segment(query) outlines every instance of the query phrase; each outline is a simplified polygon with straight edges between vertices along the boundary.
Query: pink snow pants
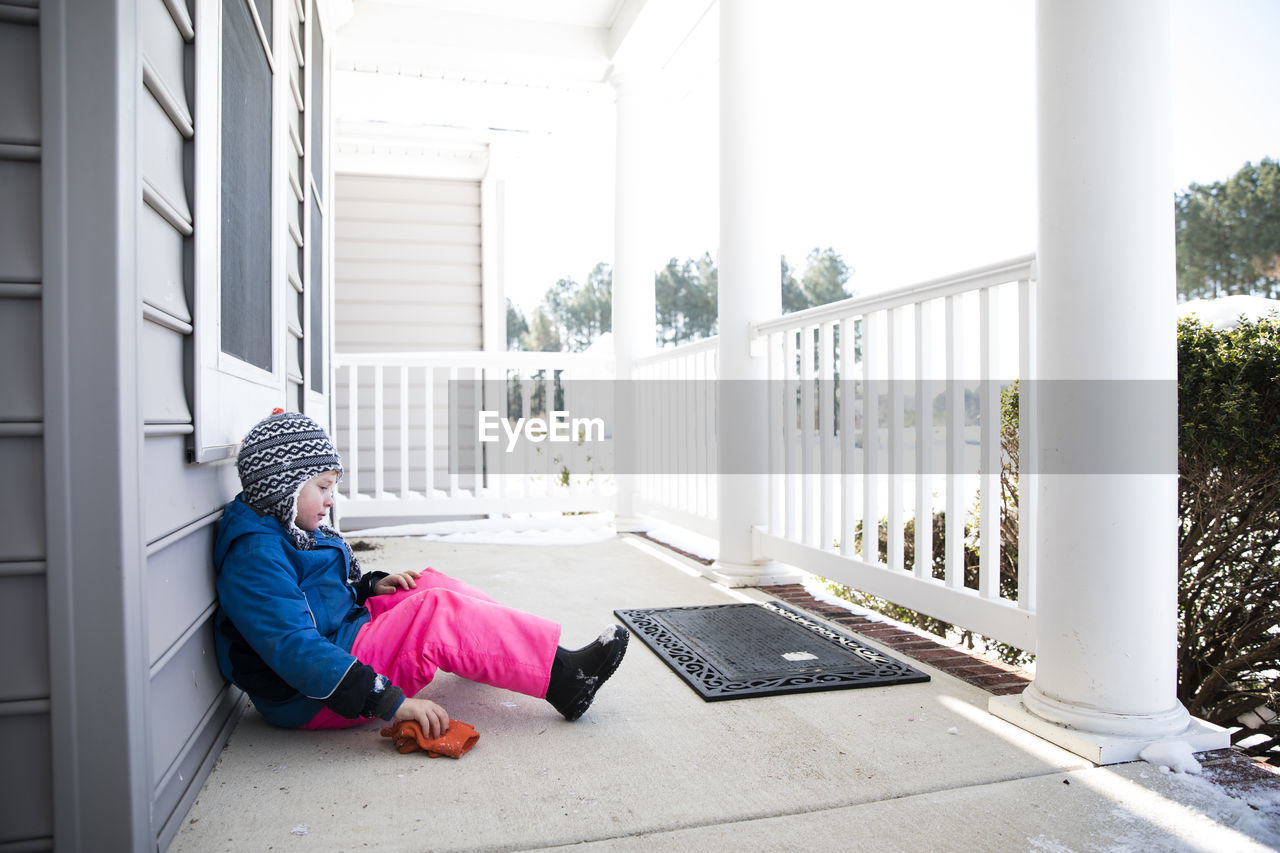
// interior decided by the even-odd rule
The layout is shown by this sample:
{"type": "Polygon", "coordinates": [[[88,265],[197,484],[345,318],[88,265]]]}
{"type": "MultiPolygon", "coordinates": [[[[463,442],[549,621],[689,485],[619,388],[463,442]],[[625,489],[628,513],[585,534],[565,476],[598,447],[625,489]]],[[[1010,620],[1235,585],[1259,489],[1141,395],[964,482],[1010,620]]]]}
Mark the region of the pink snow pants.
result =
{"type": "MultiPolygon", "coordinates": [[[[432,680],[438,668],[477,682],[537,697],[545,696],[561,627],[549,620],[499,604],[478,590],[429,567],[421,572],[415,588],[369,598],[365,604],[373,618],[358,631],[351,652],[361,662],[373,668],[403,690],[406,697],[412,697],[432,680]]],[[[345,728],[369,723],[365,718],[348,719],[324,708],[301,728],[308,729],[345,728]]]]}

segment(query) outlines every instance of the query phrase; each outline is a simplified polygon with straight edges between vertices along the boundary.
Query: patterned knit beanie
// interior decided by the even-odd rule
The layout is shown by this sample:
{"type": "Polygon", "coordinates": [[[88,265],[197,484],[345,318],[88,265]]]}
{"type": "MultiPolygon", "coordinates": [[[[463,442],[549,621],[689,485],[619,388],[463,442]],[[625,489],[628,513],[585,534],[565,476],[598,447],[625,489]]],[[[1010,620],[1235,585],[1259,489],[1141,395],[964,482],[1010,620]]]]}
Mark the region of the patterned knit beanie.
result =
{"type": "MultiPolygon", "coordinates": [[[[300,413],[277,411],[257,424],[245,436],[237,457],[237,468],[246,501],[255,508],[278,519],[300,549],[309,550],[315,546],[314,535],[296,526],[298,496],[302,488],[312,477],[327,471],[336,471],[341,475],[343,467],[336,448],[323,428],[310,418],[300,413]]],[[[320,527],[327,535],[338,535],[329,527],[320,527]]]]}

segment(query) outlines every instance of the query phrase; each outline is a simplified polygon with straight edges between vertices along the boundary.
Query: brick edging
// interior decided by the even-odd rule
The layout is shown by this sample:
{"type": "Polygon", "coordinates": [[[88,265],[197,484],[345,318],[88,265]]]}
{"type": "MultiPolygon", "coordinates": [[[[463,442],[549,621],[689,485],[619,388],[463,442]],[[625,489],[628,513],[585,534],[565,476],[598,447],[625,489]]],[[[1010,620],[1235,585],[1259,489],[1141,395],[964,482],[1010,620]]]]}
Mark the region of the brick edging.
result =
{"type": "Polygon", "coordinates": [[[703,566],[711,566],[715,561],[714,559],[701,556],[683,549],[677,547],[660,539],[655,538],[649,535],[647,531],[638,530],[636,531],[630,531],[630,535],[644,539],[661,547],[676,553],[703,566]]]}
{"type": "Polygon", "coordinates": [[[1033,677],[1024,671],[999,662],[983,659],[959,649],[884,622],[875,621],[837,605],[815,599],[802,584],[780,584],[757,587],[762,591],[786,603],[808,611],[835,623],[847,630],[888,646],[896,652],[915,659],[996,695],[1020,694],[1033,677]]]}

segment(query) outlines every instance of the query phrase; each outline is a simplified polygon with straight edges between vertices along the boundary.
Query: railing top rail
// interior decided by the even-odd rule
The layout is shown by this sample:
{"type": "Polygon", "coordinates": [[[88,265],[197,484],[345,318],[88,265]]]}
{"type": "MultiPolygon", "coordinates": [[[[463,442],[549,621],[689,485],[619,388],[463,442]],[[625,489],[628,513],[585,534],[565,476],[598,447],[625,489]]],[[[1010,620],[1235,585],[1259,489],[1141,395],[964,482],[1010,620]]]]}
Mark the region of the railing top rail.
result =
{"type": "Polygon", "coordinates": [[[648,355],[635,359],[633,363],[635,367],[640,367],[709,350],[715,350],[718,346],[718,336],[712,336],[707,338],[681,344],[671,348],[658,350],[648,355]]]}
{"type": "Polygon", "coordinates": [[[335,367],[352,366],[393,366],[493,368],[565,369],[587,367],[609,368],[613,363],[613,358],[572,352],[536,352],[516,351],[496,352],[474,351],[430,351],[424,352],[352,353],[335,352],[331,359],[335,367]]]}
{"type": "Polygon", "coordinates": [[[757,337],[800,327],[818,325],[827,322],[924,301],[958,293],[1011,282],[1035,278],[1035,254],[1029,254],[974,269],[861,297],[854,297],[788,314],[754,325],[754,332],[757,337]]]}

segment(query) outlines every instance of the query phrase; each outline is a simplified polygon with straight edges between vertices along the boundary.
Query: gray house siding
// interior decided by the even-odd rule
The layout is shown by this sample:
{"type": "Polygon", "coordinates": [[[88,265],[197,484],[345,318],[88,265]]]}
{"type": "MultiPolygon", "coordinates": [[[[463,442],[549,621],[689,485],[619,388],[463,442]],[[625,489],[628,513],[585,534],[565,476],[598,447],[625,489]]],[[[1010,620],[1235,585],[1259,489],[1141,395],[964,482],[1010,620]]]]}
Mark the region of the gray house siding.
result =
{"type": "Polygon", "coordinates": [[[186,262],[194,232],[191,190],[185,171],[195,135],[186,69],[194,35],[191,17],[183,4],[143,0],[138,5],[142,76],[138,118],[140,184],[138,281],[142,321],[138,344],[143,429],[143,536],[145,544],[144,609],[149,710],[149,777],[153,791],[152,828],[164,841],[175,833],[192,787],[237,707],[238,696],[224,683],[215,665],[211,620],[216,605],[209,553],[218,510],[235,488],[225,464],[188,465],[184,438],[195,429],[184,360],[195,328],[187,295],[193,288],[186,262]]]}
{"type": "MultiPolygon", "coordinates": [[[[244,704],[241,695],[221,678],[213,651],[212,618],[216,605],[210,552],[221,507],[239,488],[230,458],[196,464],[195,332],[218,321],[196,311],[194,65],[196,36],[190,0],[0,0],[0,235],[0,425],[0,462],[11,484],[0,495],[0,672],[0,850],[158,850],[172,839],[244,704]]],[[[325,408],[324,353],[312,362],[310,331],[322,342],[326,308],[311,313],[309,286],[326,254],[306,237],[325,233],[305,210],[323,210],[304,171],[310,134],[304,124],[310,2],[275,0],[274,13],[290,27],[287,69],[295,110],[283,133],[299,156],[279,179],[294,195],[280,254],[281,403],[325,408]]]]}
{"type": "Polygon", "coordinates": [[[192,373],[188,368],[195,322],[189,298],[195,287],[188,261],[195,232],[193,187],[187,173],[194,142],[191,65],[195,32],[189,9],[178,0],[140,0],[137,7],[141,76],[136,127],[139,142],[138,275],[141,321],[137,345],[142,425],[143,537],[146,569],[142,589],[149,727],[147,743],[151,828],[162,846],[172,837],[231,725],[240,703],[239,693],[225,683],[216,667],[211,624],[216,604],[210,556],[212,537],[221,506],[237,489],[228,463],[190,464],[186,438],[194,432],[192,373]]]}
{"type": "Polygon", "coordinates": [[[0,845],[31,840],[40,845],[52,837],[53,760],[51,746],[48,599],[48,564],[45,540],[43,341],[42,329],[40,35],[38,12],[27,4],[0,4],[0,115],[0,362],[7,366],[0,374],[0,463],[13,486],[0,495],[0,601],[6,602],[0,624],[0,671],[6,674],[0,689],[0,805],[0,845]]]}

